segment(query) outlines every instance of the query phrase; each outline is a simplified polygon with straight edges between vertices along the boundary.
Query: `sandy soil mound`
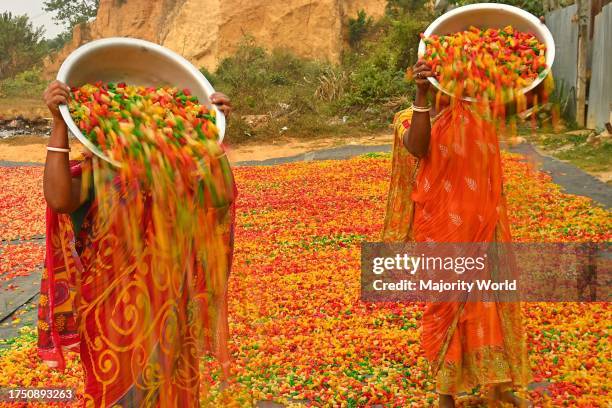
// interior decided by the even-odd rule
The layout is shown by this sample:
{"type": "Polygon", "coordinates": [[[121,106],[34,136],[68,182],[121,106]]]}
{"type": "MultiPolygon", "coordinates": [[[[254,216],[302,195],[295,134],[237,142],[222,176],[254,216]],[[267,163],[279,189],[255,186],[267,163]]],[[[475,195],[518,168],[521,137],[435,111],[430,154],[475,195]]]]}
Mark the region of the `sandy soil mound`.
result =
{"type": "Polygon", "coordinates": [[[338,62],[347,38],[346,24],[349,17],[355,17],[361,8],[369,15],[377,18],[384,14],[386,0],[286,0],[282,1],[254,0],[245,1],[239,0],[182,0],[161,0],[157,1],[141,0],[118,1],[114,0],[101,0],[96,19],[90,23],[76,28],[71,42],[58,54],[46,60],[46,73],[49,77],[57,71],[62,61],[77,47],[94,39],[116,36],[136,37],[161,44],[183,55],[197,66],[203,66],[213,70],[221,59],[230,55],[246,35],[253,37],[256,42],[270,49],[279,48],[287,49],[299,56],[338,62]]]}

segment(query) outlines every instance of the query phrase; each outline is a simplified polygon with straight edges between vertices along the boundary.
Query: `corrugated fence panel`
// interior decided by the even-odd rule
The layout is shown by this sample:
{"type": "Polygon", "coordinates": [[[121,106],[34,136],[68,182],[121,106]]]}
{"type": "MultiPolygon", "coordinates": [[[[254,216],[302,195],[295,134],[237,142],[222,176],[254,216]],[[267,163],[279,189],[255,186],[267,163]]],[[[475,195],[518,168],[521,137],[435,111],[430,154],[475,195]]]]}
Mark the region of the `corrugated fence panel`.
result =
{"type": "Polygon", "coordinates": [[[587,118],[587,128],[603,128],[605,123],[610,121],[610,113],[612,110],[612,2],[604,7],[601,12],[595,18],[593,40],[592,47],[593,53],[591,77],[589,91],[587,118]]]}
{"type": "Polygon", "coordinates": [[[578,32],[577,24],[572,21],[577,9],[575,4],[564,8],[553,10],[545,15],[546,24],[553,36],[556,50],[554,63],[552,69],[554,77],[558,87],[563,85],[563,97],[570,96],[570,100],[568,104],[568,109],[570,114],[575,118],[576,106],[575,94],[576,96],[577,70],[578,32]]]}

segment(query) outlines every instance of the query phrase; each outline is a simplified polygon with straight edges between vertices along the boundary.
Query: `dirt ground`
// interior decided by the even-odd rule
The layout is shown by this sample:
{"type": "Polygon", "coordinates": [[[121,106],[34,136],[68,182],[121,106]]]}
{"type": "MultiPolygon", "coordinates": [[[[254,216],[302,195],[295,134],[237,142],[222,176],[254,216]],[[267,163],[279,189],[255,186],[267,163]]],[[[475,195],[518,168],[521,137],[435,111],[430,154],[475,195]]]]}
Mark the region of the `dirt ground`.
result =
{"type": "Polygon", "coordinates": [[[0,119],[5,118],[12,118],[20,116],[30,119],[38,118],[42,117],[43,118],[49,117],[49,112],[42,100],[42,96],[39,98],[0,98],[0,119]]]}
{"type": "MultiPolygon", "coordinates": [[[[393,133],[389,130],[371,135],[347,136],[320,136],[312,140],[283,139],[266,143],[260,143],[246,144],[234,147],[228,146],[228,156],[232,162],[249,161],[258,161],[273,158],[292,156],[314,150],[345,145],[378,145],[391,143],[393,133]]],[[[0,140],[0,161],[31,162],[43,163],[46,156],[46,146],[48,138],[37,136],[20,136],[7,139],[0,140]]],[[[81,151],[82,147],[78,141],[74,140],[71,144],[72,149],[75,156],[81,151]]]]}

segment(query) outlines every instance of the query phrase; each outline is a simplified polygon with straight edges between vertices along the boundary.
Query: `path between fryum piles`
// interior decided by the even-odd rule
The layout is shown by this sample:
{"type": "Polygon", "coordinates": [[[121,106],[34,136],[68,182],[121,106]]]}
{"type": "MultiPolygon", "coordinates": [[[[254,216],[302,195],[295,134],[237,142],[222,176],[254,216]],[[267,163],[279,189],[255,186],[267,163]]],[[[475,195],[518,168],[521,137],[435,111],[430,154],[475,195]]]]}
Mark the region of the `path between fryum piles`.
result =
{"type": "MultiPolygon", "coordinates": [[[[605,183],[572,165],[541,154],[530,144],[523,143],[509,150],[525,155],[526,159],[537,164],[541,170],[550,174],[554,182],[562,186],[567,193],[589,197],[607,209],[612,208],[612,189],[605,183]]],[[[0,339],[8,339],[15,337],[18,333],[19,328],[27,325],[32,327],[36,322],[36,305],[38,301],[38,292],[41,270],[35,270],[28,276],[18,277],[4,284],[5,289],[10,283],[18,287],[12,291],[0,290],[0,339]]],[[[256,161],[240,161],[233,164],[236,166],[269,166],[297,162],[321,160],[340,160],[364,154],[381,153],[391,152],[391,145],[351,145],[315,150],[291,156],[274,158],[256,161]]],[[[41,166],[42,163],[24,162],[0,161],[0,166],[6,167],[21,166],[41,166]]],[[[270,402],[259,402],[259,407],[278,407],[283,406],[270,402]]],[[[44,239],[38,237],[28,241],[44,245],[44,239]]],[[[532,387],[546,386],[543,384],[532,384],[532,387]]]]}

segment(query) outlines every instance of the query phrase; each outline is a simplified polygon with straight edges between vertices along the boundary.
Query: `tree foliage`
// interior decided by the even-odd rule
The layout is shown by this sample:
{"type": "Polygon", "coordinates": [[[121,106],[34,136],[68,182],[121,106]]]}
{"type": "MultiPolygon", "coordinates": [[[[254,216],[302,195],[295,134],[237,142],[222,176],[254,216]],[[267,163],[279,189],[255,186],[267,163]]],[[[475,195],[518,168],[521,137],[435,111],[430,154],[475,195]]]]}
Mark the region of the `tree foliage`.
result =
{"type": "Polygon", "coordinates": [[[63,48],[66,43],[72,38],[72,31],[67,30],[62,32],[55,37],[47,40],[46,41],[48,52],[54,52],[59,50],[63,48]]]}
{"type": "Polygon", "coordinates": [[[54,20],[55,20],[63,24],[66,28],[70,30],[76,26],[87,21],[91,18],[96,16],[99,5],[99,0],[45,0],[44,3],[45,11],[54,13],[54,20]]]}
{"type": "Polygon", "coordinates": [[[47,50],[46,42],[43,38],[44,30],[42,27],[34,27],[27,15],[16,16],[9,12],[0,13],[0,80],[16,74],[31,67],[35,64],[41,61],[47,50]]]}

